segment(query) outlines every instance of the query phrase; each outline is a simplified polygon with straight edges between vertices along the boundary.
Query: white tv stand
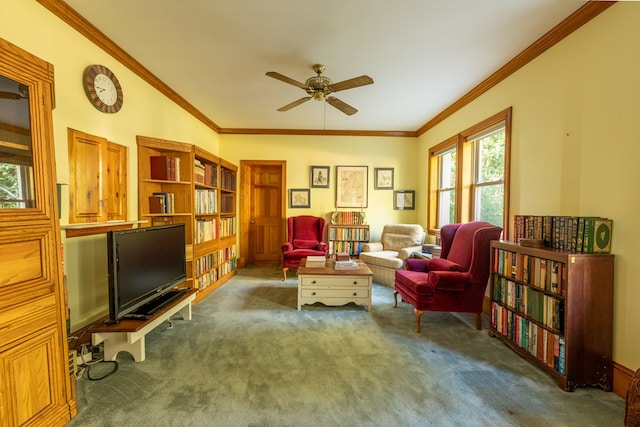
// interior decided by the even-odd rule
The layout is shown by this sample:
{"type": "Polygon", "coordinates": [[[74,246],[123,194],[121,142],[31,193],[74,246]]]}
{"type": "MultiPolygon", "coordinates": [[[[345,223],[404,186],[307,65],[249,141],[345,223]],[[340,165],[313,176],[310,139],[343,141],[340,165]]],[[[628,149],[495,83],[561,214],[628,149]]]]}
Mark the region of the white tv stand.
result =
{"type": "Polygon", "coordinates": [[[108,360],[115,361],[118,353],[121,351],[126,351],[130,353],[136,362],[141,362],[145,360],[145,338],[146,334],[165,322],[173,315],[177,313],[181,314],[183,320],[191,320],[191,304],[195,299],[196,290],[185,292],[185,295],[160,310],[150,318],[144,320],[124,319],[117,323],[113,324],[102,324],[93,329],[91,341],[94,346],[104,342],[104,360],[108,360]]]}

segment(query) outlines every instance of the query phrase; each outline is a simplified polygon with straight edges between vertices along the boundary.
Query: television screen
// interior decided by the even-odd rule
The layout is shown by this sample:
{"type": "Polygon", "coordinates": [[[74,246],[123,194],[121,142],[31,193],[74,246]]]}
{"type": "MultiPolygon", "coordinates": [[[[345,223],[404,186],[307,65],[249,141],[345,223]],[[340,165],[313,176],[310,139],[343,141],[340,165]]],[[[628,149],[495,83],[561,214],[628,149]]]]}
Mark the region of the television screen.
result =
{"type": "Polygon", "coordinates": [[[151,227],[109,232],[107,237],[108,251],[109,295],[109,314],[110,320],[115,322],[164,294],[186,280],[185,228],[184,224],[151,227]]]}

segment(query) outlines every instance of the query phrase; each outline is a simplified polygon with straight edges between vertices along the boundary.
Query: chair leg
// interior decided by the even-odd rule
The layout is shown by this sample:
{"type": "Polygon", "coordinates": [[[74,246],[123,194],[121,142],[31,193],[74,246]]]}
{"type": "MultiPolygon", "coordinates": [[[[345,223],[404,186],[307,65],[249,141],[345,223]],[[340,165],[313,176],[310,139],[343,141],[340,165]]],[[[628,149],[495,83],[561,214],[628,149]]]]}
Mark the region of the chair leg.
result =
{"type": "Polygon", "coordinates": [[[418,310],[414,308],[414,310],[416,321],[416,326],[415,331],[416,333],[420,333],[420,319],[422,315],[425,311],[423,310],[418,310]]]}
{"type": "Polygon", "coordinates": [[[475,313],[475,326],[477,330],[481,330],[481,313],[477,312],[479,313],[475,313]]]}
{"type": "Polygon", "coordinates": [[[283,267],[283,281],[286,281],[287,277],[286,276],[288,268],[287,267],[283,267]]]}
{"type": "Polygon", "coordinates": [[[393,294],[394,298],[394,302],[393,307],[396,308],[397,308],[397,298],[398,292],[394,290],[393,294]]]}

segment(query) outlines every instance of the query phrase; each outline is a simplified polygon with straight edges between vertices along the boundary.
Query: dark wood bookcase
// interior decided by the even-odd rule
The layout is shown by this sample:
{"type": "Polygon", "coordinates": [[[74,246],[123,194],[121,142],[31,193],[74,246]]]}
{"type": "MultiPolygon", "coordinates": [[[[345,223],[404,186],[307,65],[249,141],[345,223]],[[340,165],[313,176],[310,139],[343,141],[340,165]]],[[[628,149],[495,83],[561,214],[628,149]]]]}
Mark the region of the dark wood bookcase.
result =
{"type": "Polygon", "coordinates": [[[499,338],[516,352],[551,375],[562,389],[572,392],[577,386],[596,385],[607,391],[612,391],[613,284],[614,280],[614,254],[584,254],[544,248],[533,248],[506,241],[492,241],[490,288],[491,316],[490,335],[499,338]]]}

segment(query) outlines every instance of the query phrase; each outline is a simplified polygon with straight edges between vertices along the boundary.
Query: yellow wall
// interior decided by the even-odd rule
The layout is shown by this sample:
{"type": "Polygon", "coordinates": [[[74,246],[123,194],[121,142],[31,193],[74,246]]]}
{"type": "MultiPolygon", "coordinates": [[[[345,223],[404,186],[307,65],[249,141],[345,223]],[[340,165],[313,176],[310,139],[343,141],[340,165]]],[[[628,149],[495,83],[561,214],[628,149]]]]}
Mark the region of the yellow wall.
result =
{"type": "MultiPolygon", "coordinates": [[[[310,188],[310,170],[310,166],[331,166],[330,189],[311,188],[310,197],[310,209],[287,209],[286,216],[309,214],[326,217],[335,210],[336,190],[336,166],[368,166],[368,207],[365,211],[370,225],[372,239],[379,239],[384,223],[422,223],[415,210],[393,210],[393,190],[374,190],[374,168],[394,168],[394,188],[398,190],[417,190],[417,160],[415,154],[417,139],[411,138],[311,136],[234,135],[222,134],[220,138],[220,156],[238,165],[241,160],[283,160],[287,162],[287,177],[286,188],[310,188]]],[[[356,210],[350,208],[339,210],[356,210]]]]}
{"type": "Polygon", "coordinates": [[[513,106],[511,214],[602,216],[614,219],[612,249],[615,254],[614,341],[613,360],[633,370],[640,368],[640,344],[634,326],[640,321],[640,312],[634,307],[640,299],[640,271],[635,263],[640,259],[640,229],[637,225],[640,208],[640,196],[636,186],[640,183],[640,137],[636,125],[640,117],[640,24],[640,3],[621,1],[468,106],[420,137],[421,169],[427,169],[426,155],[428,148],[509,106],[513,106]]]}
{"type": "MultiPolygon", "coordinates": [[[[287,188],[308,188],[310,165],[332,166],[331,189],[311,189],[311,209],[288,209],[287,215],[306,213],[325,214],[333,210],[335,195],[335,165],[367,165],[370,173],[368,218],[376,238],[384,222],[416,222],[425,225],[428,148],[505,108],[513,106],[511,213],[586,215],[606,216],[614,219],[613,250],[616,256],[614,335],[614,361],[634,370],[640,366],[640,342],[632,332],[640,317],[633,303],[640,300],[639,275],[632,263],[640,257],[640,230],[635,225],[635,212],[640,209],[640,197],[635,189],[639,180],[640,139],[634,125],[640,115],[640,56],[640,3],[619,2],[584,27],[459,112],[419,138],[228,135],[219,136],[178,107],[32,0],[0,0],[0,37],[55,65],[56,105],[53,115],[58,181],[68,182],[66,130],[69,126],[129,146],[130,218],[137,218],[135,134],[194,143],[230,161],[275,159],[287,161],[287,188]],[[89,104],[80,85],[83,68],[92,63],[106,64],[119,78],[125,91],[124,108],[116,115],[101,114],[89,104]],[[391,191],[373,190],[372,176],[374,167],[394,167],[396,189],[415,189],[418,198],[416,211],[393,211],[391,191]]],[[[106,313],[107,286],[104,237],[65,239],[65,270],[68,277],[73,330],[106,313]]],[[[68,197],[63,191],[61,224],[67,224],[68,197]]]]}
{"type": "MultiPolygon", "coordinates": [[[[69,183],[69,170],[67,158],[67,127],[104,137],[109,140],[129,147],[128,175],[129,179],[129,217],[137,220],[137,163],[136,134],[187,142],[199,145],[216,154],[218,150],[218,135],[150,86],[33,0],[0,0],[0,37],[54,65],[55,77],[55,108],[53,112],[55,150],[58,182],[69,183]],[[124,105],[118,114],[103,114],[90,105],[82,86],[83,70],[90,64],[103,64],[110,68],[118,78],[124,90],[124,105]]],[[[63,239],[65,250],[65,271],[67,278],[72,324],[72,331],[106,314],[107,306],[106,242],[105,235],[93,237],[63,239]]],[[[68,187],[63,187],[61,202],[62,209],[61,224],[68,224],[68,187]]]]}

